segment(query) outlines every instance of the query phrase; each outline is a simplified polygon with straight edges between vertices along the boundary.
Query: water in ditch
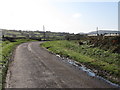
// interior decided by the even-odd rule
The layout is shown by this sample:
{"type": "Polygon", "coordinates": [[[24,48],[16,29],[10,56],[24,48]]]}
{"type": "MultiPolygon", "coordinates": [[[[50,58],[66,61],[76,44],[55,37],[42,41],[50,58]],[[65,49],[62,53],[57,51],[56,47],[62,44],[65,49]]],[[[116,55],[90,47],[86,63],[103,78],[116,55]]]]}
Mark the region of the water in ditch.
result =
{"type": "Polygon", "coordinates": [[[106,82],[110,84],[119,88],[120,88],[120,85],[113,83],[110,81],[102,77],[97,75],[90,69],[81,64],[80,64],[76,61],[66,58],[59,56],[61,55],[55,55],[60,58],[62,58],[59,60],[63,60],[63,61],[68,63],[74,66],[87,73],[89,76],[98,78],[105,81],[106,82]]]}

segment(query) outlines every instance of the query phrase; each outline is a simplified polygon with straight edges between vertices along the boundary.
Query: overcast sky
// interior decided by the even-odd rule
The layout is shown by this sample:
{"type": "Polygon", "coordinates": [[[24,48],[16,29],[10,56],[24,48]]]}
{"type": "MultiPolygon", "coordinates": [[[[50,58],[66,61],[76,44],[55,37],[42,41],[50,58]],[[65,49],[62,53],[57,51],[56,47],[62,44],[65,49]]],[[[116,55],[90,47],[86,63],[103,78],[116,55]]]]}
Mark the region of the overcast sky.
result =
{"type": "Polygon", "coordinates": [[[84,0],[84,3],[83,0],[0,0],[0,28],[7,29],[27,30],[38,30],[42,31],[43,24],[45,26],[46,30],[46,31],[63,32],[77,33],[82,32],[88,32],[96,30],[96,27],[99,27],[99,29],[112,30],[117,30],[118,28],[118,0],[106,0],[106,3],[105,0],[84,0]]]}

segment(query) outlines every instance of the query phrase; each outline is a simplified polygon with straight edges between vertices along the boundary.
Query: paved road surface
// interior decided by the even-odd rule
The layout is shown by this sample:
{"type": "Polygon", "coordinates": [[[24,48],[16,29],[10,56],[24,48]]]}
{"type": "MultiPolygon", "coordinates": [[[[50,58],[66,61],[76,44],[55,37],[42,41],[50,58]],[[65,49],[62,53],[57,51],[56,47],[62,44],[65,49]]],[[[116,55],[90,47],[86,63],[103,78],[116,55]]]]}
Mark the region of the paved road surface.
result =
{"type": "Polygon", "coordinates": [[[59,58],[54,55],[50,53],[39,45],[42,42],[30,42],[28,43],[24,43],[20,45],[17,47],[15,52],[14,59],[11,64],[10,64],[6,82],[6,88],[111,88],[112,86],[108,84],[103,81],[89,76],[84,72],[77,69],[66,63],[65,64],[62,60],[58,60],[61,58],[59,58]]]}

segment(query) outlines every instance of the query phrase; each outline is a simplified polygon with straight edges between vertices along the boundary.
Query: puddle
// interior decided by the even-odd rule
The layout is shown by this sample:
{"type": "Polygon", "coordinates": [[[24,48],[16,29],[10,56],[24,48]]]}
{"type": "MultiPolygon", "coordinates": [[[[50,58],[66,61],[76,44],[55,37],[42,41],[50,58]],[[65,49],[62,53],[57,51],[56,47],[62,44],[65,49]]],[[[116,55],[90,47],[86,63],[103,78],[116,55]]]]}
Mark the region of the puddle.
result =
{"type": "Polygon", "coordinates": [[[59,56],[61,55],[55,55],[60,58],[61,58],[60,61],[62,58],[63,61],[68,63],[74,66],[87,73],[89,76],[98,78],[105,81],[106,82],[110,84],[119,88],[120,88],[120,85],[113,83],[110,81],[102,77],[97,75],[90,69],[81,64],[80,64],[76,61],[66,58],[59,56]]]}
{"type": "Polygon", "coordinates": [[[79,67],[80,69],[84,71],[90,76],[95,77],[97,75],[89,69],[85,68],[87,67],[81,66],[83,67],[79,67]]]}
{"type": "Polygon", "coordinates": [[[120,88],[120,85],[113,83],[110,81],[100,76],[95,76],[98,78],[105,81],[110,84],[119,88],[120,88]]]}

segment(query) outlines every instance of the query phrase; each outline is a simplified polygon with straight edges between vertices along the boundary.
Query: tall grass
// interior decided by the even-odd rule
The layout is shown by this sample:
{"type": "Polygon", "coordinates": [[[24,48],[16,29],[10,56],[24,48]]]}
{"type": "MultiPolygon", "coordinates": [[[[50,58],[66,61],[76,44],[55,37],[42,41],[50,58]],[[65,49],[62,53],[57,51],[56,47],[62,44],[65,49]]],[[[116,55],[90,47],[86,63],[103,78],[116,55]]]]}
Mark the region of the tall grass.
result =
{"type": "Polygon", "coordinates": [[[120,63],[119,58],[120,60],[120,55],[116,53],[110,53],[112,52],[102,50],[98,48],[92,48],[88,45],[79,45],[73,41],[48,41],[50,42],[46,42],[41,45],[46,48],[50,51],[55,52],[53,53],[60,54],[62,56],[68,57],[77,61],[81,63],[86,65],[87,66],[91,66],[93,68],[97,69],[102,73],[99,73],[100,75],[105,77],[111,80],[114,82],[118,83],[120,84],[119,80],[117,80],[116,79],[116,78],[118,79],[120,76],[120,63]],[[111,76],[115,77],[115,79],[115,80],[113,80],[112,80],[111,76]]]}

